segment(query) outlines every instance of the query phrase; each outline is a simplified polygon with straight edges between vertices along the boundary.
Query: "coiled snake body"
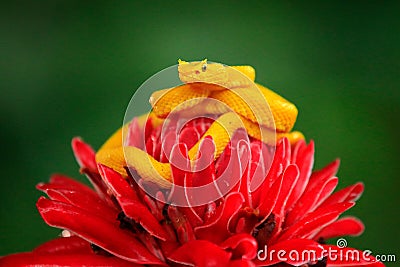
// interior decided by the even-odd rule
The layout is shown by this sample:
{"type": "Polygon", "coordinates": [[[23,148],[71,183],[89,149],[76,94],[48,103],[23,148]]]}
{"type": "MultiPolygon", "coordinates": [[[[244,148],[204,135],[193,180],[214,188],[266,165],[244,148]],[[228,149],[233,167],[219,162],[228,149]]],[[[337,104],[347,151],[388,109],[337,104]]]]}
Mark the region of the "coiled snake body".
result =
{"type": "MultiPolygon", "coordinates": [[[[299,132],[291,132],[297,117],[297,108],[290,102],[262,85],[255,83],[255,70],[250,66],[227,66],[217,63],[208,64],[206,60],[198,62],[187,62],[179,60],[178,70],[179,78],[185,84],[170,89],[166,89],[155,92],[150,99],[153,110],[149,115],[158,118],[159,123],[173,112],[182,112],[189,111],[196,106],[203,106],[206,113],[213,114],[219,116],[202,137],[188,153],[190,159],[194,159],[197,155],[200,144],[206,136],[211,136],[215,144],[215,158],[219,157],[228,143],[234,131],[240,128],[244,128],[250,136],[273,146],[279,138],[287,137],[292,144],[305,137],[299,132]],[[204,104],[200,102],[212,99],[223,104],[222,105],[204,104]]],[[[123,148],[122,129],[117,131],[101,148],[96,155],[96,162],[112,168],[125,176],[127,175],[124,166],[128,165],[136,170],[142,179],[155,182],[162,187],[168,188],[172,179],[169,163],[161,163],[156,160],[139,148],[128,146],[123,148]]]]}

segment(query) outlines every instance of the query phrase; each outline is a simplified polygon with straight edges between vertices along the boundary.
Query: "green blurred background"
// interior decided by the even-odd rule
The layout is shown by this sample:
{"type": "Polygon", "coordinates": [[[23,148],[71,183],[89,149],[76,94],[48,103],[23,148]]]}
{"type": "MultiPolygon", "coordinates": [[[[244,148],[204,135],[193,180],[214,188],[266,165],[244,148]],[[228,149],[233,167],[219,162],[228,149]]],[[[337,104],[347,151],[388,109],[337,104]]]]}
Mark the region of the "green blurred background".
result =
{"type": "Polygon", "coordinates": [[[166,67],[177,63],[177,59],[198,60],[206,57],[210,60],[230,64],[251,64],[256,68],[258,81],[272,88],[296,104],[300,110],[296,127],[316,142],[316,167],[320,168],[337,157],[342,159],[339,188],[361,180],[366,184],[365,193],[350,213],[362,219],[366,225],[366,232],[360,237],[348,239],[349,245],[381,254],[396,253],[399,258],[399,173],[400,37],[399,2],[332,1],[328,2],[233,2],[217,3],[204,1],[182,2],[85,1],[13,2],[1,4],[0,19],[1,161],[1,187],[0,254],[29,250],[36,245],[57,235],[60,231],[46,226],[36,211],[35,201],[41,194],[33,188],[39,181],[46,181],[51,173],[62,172],[83,181],[70,149],[70,139],[75,136],[82,136],[96,148],[117,128],[121,126],[125,109],[134,91],[150,76],[166,67]]]}

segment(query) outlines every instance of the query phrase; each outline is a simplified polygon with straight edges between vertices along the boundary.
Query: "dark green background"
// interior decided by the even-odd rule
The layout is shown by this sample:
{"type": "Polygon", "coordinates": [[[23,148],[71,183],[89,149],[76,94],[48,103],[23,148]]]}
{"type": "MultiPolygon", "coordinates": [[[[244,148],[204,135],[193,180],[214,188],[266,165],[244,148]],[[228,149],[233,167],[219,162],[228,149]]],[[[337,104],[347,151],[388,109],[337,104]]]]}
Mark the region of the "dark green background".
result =
{"type": "Polygon", "coordinates": [[[316,142],[316,167],[320,168],[337,157],[342,159],[339,188],[361,180],[366,184],[366,192],[350,213],[362,219],[366,225],[366,232],[359,238],[349,238],[349,245],[379,253],[396,253],[399,258],[399,173],[400,37],[399,2],[334,1],[330,2],[266,2],[216,3],[199,0],[192,2],[154,2],[138,3],[130,1],[107,2],[65,1],[2,3],[0,10],[0,75],[1,97],[0,109],[1,159],[1,236],[0,254],[29,250],[36,245],[57,235],[60,231],[46,226],[36,211],[35,202],[40,194],[34,188],[36,183],[47,180],[52,172],[62,172],[82,180],[70,148],[70,138],[80,135],[97,149],[111,132],[121,126],[125,109],[135,89],[154,73],[176,63],[178,58],[193,60],[206,58],[228,64],[250,64],[256,68],[258,81],[272,88],[296,104],[300,110],[296,127],[316,142]]]}

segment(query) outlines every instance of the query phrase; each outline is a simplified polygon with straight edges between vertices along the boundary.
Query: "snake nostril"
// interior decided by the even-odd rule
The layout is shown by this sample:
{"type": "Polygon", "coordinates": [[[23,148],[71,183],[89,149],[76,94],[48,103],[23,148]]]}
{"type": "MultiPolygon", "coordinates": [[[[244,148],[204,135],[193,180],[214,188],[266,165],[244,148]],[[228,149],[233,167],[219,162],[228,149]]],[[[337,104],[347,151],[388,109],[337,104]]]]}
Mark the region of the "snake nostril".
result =
{"type": "Polygon", "coordinates": [[[200,71],[196,70],[195,72],[197,75],[200,74],[200,71]]]}

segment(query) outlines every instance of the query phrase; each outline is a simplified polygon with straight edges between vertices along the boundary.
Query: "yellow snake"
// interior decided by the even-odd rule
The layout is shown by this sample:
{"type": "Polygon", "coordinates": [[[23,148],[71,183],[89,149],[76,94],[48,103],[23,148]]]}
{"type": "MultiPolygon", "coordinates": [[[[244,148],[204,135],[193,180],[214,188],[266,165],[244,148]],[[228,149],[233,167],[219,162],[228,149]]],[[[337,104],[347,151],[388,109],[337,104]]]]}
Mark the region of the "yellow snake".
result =
{"type": "MultiPolygon", "coordinates": [[[[198,152],[199,146],[205,136],[211,136],[215,143],[215,158],[219,157],[225,148],[234,132],[240,128],[245,128],[249,136],[253,137],[271,145],[276,140],[287,137],[292,144],[305,137],[299,132],[291,132],[297,117],[297,109],[293,104],[262,85],[254,83],[255,77],[255,70],[250,66],[227,66],[217,63],[208,64],[206,60],[198,62],[187,62],[179,60],[178,70],[179,78],[185,84],[169,89],[159,90],[151,95],[150,102],[153,108],[152,112],[139,118],[139,122],[143,125],[147,116],[153,117],[153,123],[160,124],[172,112],[190,113],[197,106],[203,107],[206,113],[220,115],[203,136],[188,153],[190,159],[194,159],[198,152]],[[210,104],[200,105],[208,99],[215,99],[224,105],[216,105],[210,104]]],[[[170,163],[161,163],[139,148],[131,147],[123,147],[122,143],[123,133],[128,127],[124,126],[115,133],[100,149],[95,156],[97,162],[112,168],[123,175],[127,175],[124,166],[132,166],[144,180],[155,182],[165,188],[170,187],[171,177],[170,163]]]]}

